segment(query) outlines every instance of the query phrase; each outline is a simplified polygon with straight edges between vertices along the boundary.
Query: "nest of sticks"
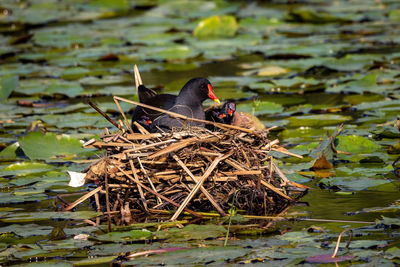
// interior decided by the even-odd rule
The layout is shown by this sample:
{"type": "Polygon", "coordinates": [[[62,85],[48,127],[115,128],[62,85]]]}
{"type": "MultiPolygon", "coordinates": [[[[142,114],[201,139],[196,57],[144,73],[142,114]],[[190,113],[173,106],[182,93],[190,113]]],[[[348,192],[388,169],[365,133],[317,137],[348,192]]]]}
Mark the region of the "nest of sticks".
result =
{"type": "MultiPolygon", "coordinates": [[[[149,133],[137,123],[140,133],[132,133],[125,115],[120,108],[125,123],[117,123],[92,104],[91,105],[121,130],[116,133],[107,132],[101,136],[101,141],[93,139],[85,143],[84,147],[102,149],[106,155],[86,169],[86,182],[95,184],[96,188],[68,206],[67,211],[91,196],[99,211],[118,216],[128,223],[141,221],[149,215],[156,214],[167,214],[169,219],[176,220],[182,212],[201,218],[204,212],[214,212],[226,217],[233,205],[240,214],[265,216],[279,214],[307,192],[307,187],[289,180],[274,162],[273,157],[269,155],[270,151],[277,151],[293,156],[302,157],[291,153],[278,144],[278,140],[268,140],[268,133],[270,129],[259,131],[212,122],[207,122],[217,127],[218,131],[212,132],[204,128],[192,128],[170,133],[149,133]]],[[[118,97],[113,97],[119,107],[118,100],[147,107],[146,105],[118,97]]],[[[171,116],[185,120],[196,120],[167,111],[163,111],[171,116]]]]}

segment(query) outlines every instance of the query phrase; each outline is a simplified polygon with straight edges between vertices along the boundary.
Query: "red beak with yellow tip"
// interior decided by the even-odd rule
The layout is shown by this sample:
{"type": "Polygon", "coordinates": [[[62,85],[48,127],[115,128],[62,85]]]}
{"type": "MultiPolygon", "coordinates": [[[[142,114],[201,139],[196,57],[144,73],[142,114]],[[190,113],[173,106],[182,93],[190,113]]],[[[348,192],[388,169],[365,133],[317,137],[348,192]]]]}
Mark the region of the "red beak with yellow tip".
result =
{"type": "Polygon", "coordinates": [[[215,94],[211,85],[212,84],[208,84],[208,97],[214,101],[218,104],[220,104],[220,101],[215,94]]]}

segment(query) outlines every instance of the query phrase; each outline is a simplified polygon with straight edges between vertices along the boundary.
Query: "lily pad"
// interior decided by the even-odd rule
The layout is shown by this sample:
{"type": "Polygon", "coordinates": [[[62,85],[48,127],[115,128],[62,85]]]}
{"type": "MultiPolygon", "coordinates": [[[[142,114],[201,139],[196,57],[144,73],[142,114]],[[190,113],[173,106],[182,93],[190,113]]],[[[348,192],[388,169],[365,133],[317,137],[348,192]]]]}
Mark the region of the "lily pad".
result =
{"type": "Polygon", "coordinates": [[[103,235],[99,235],[95,238],[98,240],[105,241],[118,242],[122,242],[138,240],[145,240],[150,238],[152,234],[150,231],[144,230],[130,230],[132,231],[120,232],[111,232],[103,235]]]}
{"type": "Polygon", "coordinates": [[[192,239],[199,240],[197,239],[215,238],[219,236],[223,236],[226,232],[225,228],[221,226],[213,225],[194,225],[190,224],[181,229],[174,228],[167,231],[160,231],[155,233],[155,237],[165,239],[166,238],[171,241],[175,240],[185,240],[192,239]]]}
{"type": "Polygon", "coordinates": [[[361,136],[353,135],[346,136],[342,135],[343,136],[338,136],[335,141],[336,147],[337,150],[342,151],[358,154],[356,153],[370,153],[374,152],[380,148],[380,146],[371,140],[361,136]]]}
{"type": "Polygon", "coordinates": [[[318,255],[306,258],[306,262],[313,263],[335,263],[339,262],[348,261],[354,258],[356,256],[351,255],[335,257],[332,257],[332,254],[320,254],[322,255],[318,255]]]}
{"type": "Polygon", "coordinates": [[[0,159],[15,159],[19,156],[23,156],[20,154],[24,154],[19,152],[19,147],[20,147],[18,142],[16,142],[8,146],[0,152],[0,159]]]}
{"type": "Polygon", "coordinates": [[[347,17],[341,16],[342,17],[335,16],[324,10],[319,10],[311,8],[295,8],[297,9],[293,9],[287,14],[287,19],[291,21],[304,22],[319,24],[324,23],[342,22],[346,22],[350,21],[350,18],[345,18],[347,17]]]}
{"type": "Polygon", "coordinates": [[[143,48],[139,51],[141,52],[139,56],[142,59],[167,60],[166,61],[182,60],[195,57],[200,53],[197,50],[185,45],[170,45],[172,46],[161,47],[157,47],[143,48]]]}
{"type": "Polygon", "coordinates": [[[390,180],[378,179],[369,178],[347,177],[332,177],[328,178],[324,178],[320,180],[320,184],[329,187],[334,187],[339,188],[345,190],[350,190],[358,191],[363,190],[381,185],[387,184],[392,182],[390,180]]]}
{"type": "Polygon", "coordinates": [[[4,222],[26,222],[44,220],[77,220],[90,219],[101,215],[101,213],[92,211],[87,211],[65,212],[52,212],[48,211],[46,212],[31,212],[21,213],[9,214],[1,218],[0,220],[4,222]]]}
{"type": "Polygon", "coordinates": [[[332,114],[320,114],[318,115],[308,115],[292,117],[288,118],[289,122],[289,126],[294,127],[320,127],[330,125],[335,125],[348,121],[352,119],[350,116],[336,115],[332,114]]]}
{"type": "Polygon", "coordinates": [[[268,114],[272,114],[279,113],[283,111],[283,106],[280,104],[275,103],[267,101],[255,101],[249,104],[241,104],[237,105],[237,110],[247,112],[255,115],[268,114]]]}
{"type": "Polygon", "coordinates": [[[199,38],[222,37],[230,37],[234,36],[238,28],[238,24],[235,17],[231,16],[214,16],[201,20],[198,25],[195,29],[193,33],[194,36],[199,38]]]}
{"type": "Polygon", "coordinates": [[[80,141],[74,138],[64,135],[58,136],[54,133],[49,133],[43,134],[40,132],[29,132],[26,136],[19,138],[19,141],[21,148],[28,157],[33,160],[36,159],[42,159],[46,160],[51,159],[64,159],[73,158],[81,153],[85,152],[80,141]]]}
{"type": "Polygon", "coordinates": [[[360,79],[361,80],[350,81],[344,84],[341,84],[335,87],[330,88],[326,91],[333,92],[350,92],[359,93],[370,92],[374,92],[378,93],[379,92],[379,88],[377,86],[377,74],[372,73],[372,74],[367,75],[360,79]]]}
{"type": "Polygon", "coordinates": [[[19,162],[17,163],[11,164],[6,167],[2,170],[2,175],[13,175],[22,176],[34,173],[42,173],[55,169],[55,166],[50,165],[42,163],[34,162],[19,162]]]}
{"type": "Polygon", "coordinates": [[[6,76],[0,77],[0,102],[1,102],[7,99],[12,92],[17,88],[18,84],[18,76],[14,75],[10,76],[6,76]]]}
{"type": "Polygon", "coordinates": [[[157,265],[161,262],[166,265],[179,265],[186,266],[196,264],[203,265],[212,262],[215,264],[221,264],[232,261],[247,254],[250,250],[245,248],[237,247],[231,247],[214,246],[210,247],[191,249],[186,249],[150,256],[146,258],[132,260],[125,263],[128,265],[157,265]]]}
{"type": "Polygon", "coordinates": [[[80,266],[91,265],[104,264],[112,262],[113,260],[117,258],[117,256],[108,256],[104,257],[101,257],[91,258],[73,262],[74,266],[80,266]]]}

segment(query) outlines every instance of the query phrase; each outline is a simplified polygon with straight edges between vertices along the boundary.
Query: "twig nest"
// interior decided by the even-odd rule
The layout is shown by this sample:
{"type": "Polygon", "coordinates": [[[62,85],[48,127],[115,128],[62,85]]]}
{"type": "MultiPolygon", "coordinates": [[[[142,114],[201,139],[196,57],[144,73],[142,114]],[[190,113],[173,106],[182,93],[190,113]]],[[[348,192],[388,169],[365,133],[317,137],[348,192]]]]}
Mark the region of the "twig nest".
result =
{"type": "MultiPolygon", "coordinates": [[[[109,196],[109,210],[118,214],[130,214],[134,220],[140,220],[144,213],[163,213],[174,214],[170,219],[175,219],[185,210],[195,216],[200,216],[199,212],[217,212],[225,216],[231,207],[232,201],[239,212],[252,215],[265,215],[278,214],[306,192],[306,188],[290,181],[278,168],[269,152],[273,150],[285,153],[285,149],[277,145],[278,140],[269,141],[267,131],[245,132],[234,130],[211,132],[205,129],[191,129],[190,131],[174,132],[165,134],[157,133],[150,134],[128,133],[105,134],[101,137],[102,141],[89,142],[85,147],[104,149],[107,155],[87,169],[86,181],[95,183],[97,187],[101,187],[98,194],[105,191],[109,196]]],[[[99,209],[106,211],[106,204],[100,200],[99,209]]]]}

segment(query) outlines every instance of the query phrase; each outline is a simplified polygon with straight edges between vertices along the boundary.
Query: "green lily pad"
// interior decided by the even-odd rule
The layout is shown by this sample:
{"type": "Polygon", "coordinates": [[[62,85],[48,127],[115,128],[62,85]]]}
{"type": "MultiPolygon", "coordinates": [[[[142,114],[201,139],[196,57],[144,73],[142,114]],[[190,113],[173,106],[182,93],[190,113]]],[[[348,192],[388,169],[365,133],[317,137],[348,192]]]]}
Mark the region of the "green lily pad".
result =
{"type": "Polygon", "coordinates": [[[238,104],[237,106],[237,110],[247,112],[255,115],[268,114],[272,114],[279,113],[283,111],[283,106],[280,104],[275,103],[267,101],[255,101],[250,104],[238,104]]]}
{"type": "Polygon", "coordinates": [[[6,167],[2,170],[2,175],[13,175],[22,176],[34,173],[40,173],[47,172],[47,171],[55,169],[55,167],[54,166],[42,163],[34,162],[20,162],[12,164],[11,164],[6,167]]]}
{"type": "Polygon", "coordinates": [[[361,136],[353,135],[345,136],[341,135],[343,136],[338,136],[335,141],[336,147],[337,150],[342,151],[358,154],[356,153],[370,153],[374,152],[380,148],[380,146],[371,140],[361,136]]]}
{"type": "Polygon", "coordinates": [[[85,152],[80,141],[74,138],[64,135],[58,136],[54,133],[49,133],[43,134],[40,132],[29,132],[26,136],[19,138],[19,141],[21,148],[28,157],[33,160],[36,159],[54,159],[73,158],[80,154],[85,152]]]}
{"type": "Polygon", "coordinates": [[[175,240],[185,240],[192,239],[196,240],[210,238],[215,238],[219,236],[223,236],[226,232],[226,230],[224,227],[215,225],[193,225],[191,224],[186,226],[182,229],[173,228],[168,231],[159,231],[154,234],[156,238],[160,238],[164,239],[165,238],[171,241],[175,240]]]}
{"type": "MultiPolygon", "coordinates": [[[[137,243],[139,244],[129,244],[129,241],[128,244],[122,243],[102,243],[98,245],[92,246],[92,248],[89,253],[90,256],[108,256],[115,255],[123,253],[131,252],[145,249],[149,245],[137,243]]],[[[152,244],[151,249],[158,247],[156,243],[152,244]]]]}
{"type": "Polygon", "coordinates": [[[389,13],[389,17],[391,21],[396,22],[400,22],[400,9],[393,9],[395,10],[391,10],[389,13]]]}
{"type": "Polygon", "coordinates": [[[320,127],[330,125],[335,125],[348,121],[352,119],[350,116],[336,115],[332,114],[319,114],[317,115],[308,115],[292,117],[288,118],[289,122],[289,126],[294,127],[320,127]]]}
{"type": "Polygon", "coordinates": [[[17,88],[18,84],[18,76],[14,75],[10,76],[4,76],[0,77],[0,102],[1,102],[7,99],[12,92],[17,88]]]}
{"type": "Polygon", "coordinates": [[[82,85],[95,86],[117,85],[123,83],[130,82],[131,80],[131,78],[127,76],[106,76],[104,77],[99,77],[101,78],[95,77],[86,77],[79,80],[79,81],[82,85]]]}
{"type": "Polygon", "coordinates": [[[22,237],[28,237],[34,235],[44,236],[50,234],[52,230],[52,226],[43,226],[35,224],[12,224],[0,228],[0,232],[4,233],[5,232],[12,232],[22,237]],[[34,229],[34,231],[31,230],[34,229]]]}
{"type": "Polygon", "coordinates": [[[77,220],[90,219],[102,215],[101,213],[92,211],[87,211],[65,212],[54,212],[48,211],[46,212],[33,212],[19,213],[9,214],[1,218],[0,217],[0,221],[7,222],[26,222],[44,220],[77,220]]]}
{"type": "Polygon", "coordinates": [[[200,54],[200,52],[193,48],[189,46],[183,45],[170,45],[172,46],[156,47],[146,47],[141,49],[139,57],[142,59],[167,60],[166,61],[182,60],[192,58],[200,54]]]}
{"type": "Polygon", "coordinates": [[[102,10],[108,11],[112,10],[116,10],[120,11],[125,10],[125,11],[130,10],[131,6],[128,0],[94,0],[89,2],[88,1],[88,6],[86,6],[87,9],[102,10]]]}
{"type": "Polygon", "coordinates": [[[346,22],[350,21],[350,17],[347,18],[343,16],[339,17],[331,14],[324,10],[319,10],[311,8],[295,8],[297,9],[293,9],[287,14],[287,19],[291,21],[304,22],[319,24],[324,23],[342,22],[346,22]]]}
{"type": "Polygon", "coordinates": [[[144,240],[149,239],[152,235],[153,234],[149,231],[145,230],[130,230],[132,231],[120,232],[111,232],[103,235],[99,235],[95,238],[98,240],[105,241],[118,242],[122,242],[138,240],[144,240]]]}
{"type": "Polygon", "coordinates": [[[320,183],[326,186],[330,187],[335,186],[339,188],[344,190],[355,191],[365,190],[369,188],[376,187],[392,182],[390,180],[378,179],[367,178],[351,177],[331,177],[329,178],[324,178],[320,180],[320,183]]]}
{"type": "Polygon", "coordinates": [[[238,99],[249,98],[257,95],[253,92],[245,92],[241,90],[237,90],[236,88],[215,88],[216,87],[213,88],[215,93],[222,102],[225,99],[238,99]]]}
{"type": "Polygon", "coordinates": [[[385,216],[382,216],[382,219],[378,220],[376,220],[376,223],[379,224],[383,224],[389,226],[400,226],[400,219],[398,218],[389,217],[385,216]]]}
{"type": "Polygon", "coordinates": [[[74,97],[78,95],[83,92],[83,88],[79,83],[75,82],[67,82],[62,80],[54,79],[32,79],[28,80],[21,81],[20,85],[16,92],[27,95],[42,94],[48,95],[52,95],[56,94],[65,95],[69,97],[74,97]]]}
{"type": "Polygon", "coordinates": [[[187,266],[195,264],[199,265],[203,265],[213,261],[213,264],[223,264],[228,261],[233,261],[245,255],[250,252],[250,249],[239,247],[233,246],[229,247],[215,246],[210,247],[190,249],[183,249],[151,256],[144,258],[140,258],[136,259],[126,262],[127,265],[157,265],[161,262],[166,265],[176,265],[187,266]]]}
{"type": "Polygon", "coordinates": [[[159,17],[167,17],[171,16],[195,18],[203,16],[217,9],[216,3],[208,1],[198,0],[179,0],[175,1],[169,1],[163,2],[159,5],[148,12],[147,13],[148,16],[159,17]]]}
{"type": "Polygon", "coordinates": [[[199,38],[222,37],[230,37],[234,36],[238,28],[238,24],[235,17],[231,16],[214,16],[201,20],[198,25],[195,29],[193,33],[194,36],[199,38]]]}
{"type": "Polygon", "coordinates": [[[359,80],[347,82],[347,83],[330,88],[326,91],[333,92],[352,92],[356,93],[373,92],[379,92],[377,85],[377,74],[370,74],[365,76],[359,80]]]}
{"type": "Polygon", "coordinates": [[[96,114],[82,113],[77,112],[70,114],[48,114],[40,117],[48,125],[53,125],[60,129],[63,128],[90,128],[94,127],[99,128],[104,128],[112,125],[104,118],[104,117],[97,113],[96,114]]]}
{"type": "Polygon", "coordinates": [[[371,102],[380,101],[384,99],[384,96],[377,94],[364,94],[362,95],[346,95],[343,99],[344,101],[353,105],[356,104],[360,104],[366,102],[371,102]]]}
{"type": "MultiPolygon", "coordinates": [[[[70,267],[74,266],[73,264],[65,261],[59,260],[46,260],[46,262],[36,262],[26,263],[14,265],[14,266],[23,267],[42,267],[40,266],[47,267],[51,267],[56,265],[60,267],[70,267]]],[[[57,255],[64,255],[61,253],[57,255]]]]}
{"type": "MultiPolygon", "coordinates": [[[[8,146],[0,152],[0,159],[16,159],[19,155],[18,156],[19,143],[17,142],[14,143],[8,146]]],[[[21,154],[20,152],[19,154],[21,154]]]]}
{"type": "Polygon", "coordinates": [[[400,248],[396,247],[392,247],[388,249],[385,252],[385,253],[384,257],[390,260],[396,259],[400,259],[400,248]]]}
{"type": "Polygon", "coordinates": [[[64,31],[60,32],[49,30],[45,30],[41,31],[34,32],[33,40],[36,44],[47,47],[60,47],[60,48],[73,46],[75,44],[85,44],[85,46],[94,43],[94,39],[89,36],[83,34],[76,31],[75,32],[69,31],[64,31]]]}
{"type": "Polygon", "coordinates": [[[117,256],[108,256],[106,257],[99,257],[87,259],[82,260],[73,262],[74,266],[80,266],[91,265],[104,264],[112,262],[113,260],[117,258],[117,256]]]}

